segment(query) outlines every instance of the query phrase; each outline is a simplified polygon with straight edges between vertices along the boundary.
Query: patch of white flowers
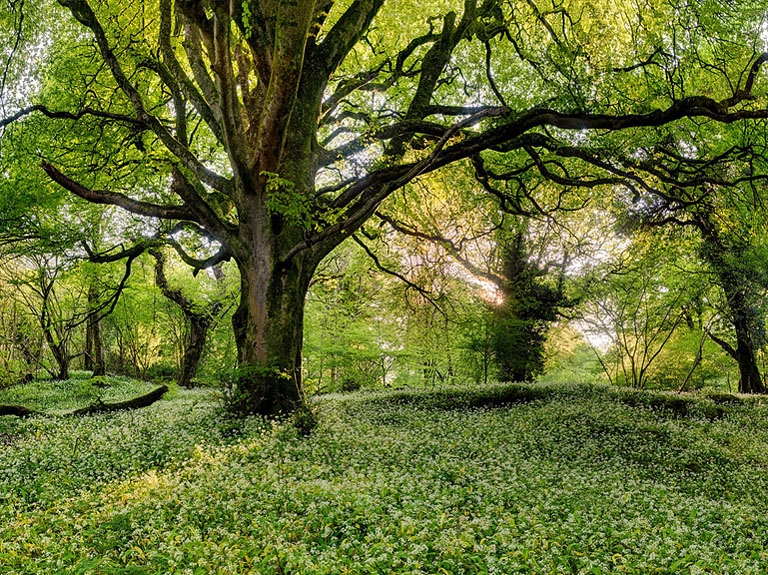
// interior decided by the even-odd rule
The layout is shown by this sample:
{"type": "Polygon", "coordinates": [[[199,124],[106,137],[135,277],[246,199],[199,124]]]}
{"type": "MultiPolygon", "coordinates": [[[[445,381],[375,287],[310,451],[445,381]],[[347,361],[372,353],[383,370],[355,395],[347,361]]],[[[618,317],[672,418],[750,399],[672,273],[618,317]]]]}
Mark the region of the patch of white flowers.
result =
{"type": "Polygon", "coordinates": [[[729,407],[725,418],[685,417],[623,404],[615,393],[602,388],[549,386],[547,398],[498,408],[449,409],[411,397],[386,394],[333,397],[320,402],[321,423],[309,438],[302,438],[287,424],[265,424],[257,419],[227,422],[205,392],[185,392],[141,411],[75,420],[38,418],[0,422],[2,432],[17,438],[0,450],[0,573],[272,573],[553,574],[564,573],[711,573],[756,574],[768,571],[768,476],[768,409],[759,402],[729,407]]]}

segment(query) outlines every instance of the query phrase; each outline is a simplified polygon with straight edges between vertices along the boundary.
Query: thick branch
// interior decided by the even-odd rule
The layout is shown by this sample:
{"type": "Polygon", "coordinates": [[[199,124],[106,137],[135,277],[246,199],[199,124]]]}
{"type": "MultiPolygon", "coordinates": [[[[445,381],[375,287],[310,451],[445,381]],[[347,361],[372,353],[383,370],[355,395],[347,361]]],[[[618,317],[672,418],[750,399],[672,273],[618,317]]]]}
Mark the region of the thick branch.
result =
{"type": "Polygon", "coordinates": [[[174,241],[166,242],[172,247],[186,264],[194,268],[194,274],[204,269],[207,269],[217,264],[228,260],[232,257],[232,253],[226,246],[222,245],[219,250],[213,255],[203,260],[195,258],[189,255],[179,243],[174,241]]]}
{"type": "Polygon", "coordinates": [[[754,100],[755,96],[752,94],[752,90],[755,79],[761,68],[764,63],[768,62],[768,52],[761,53],[753,64],[749,73],[743,90],[737,90],[735,94],[730,98],[721,102],[721,105],[727,108],[734,106],[746,100],[754,100]]]}
{"type": "MultiPolygon", "coordinates": [[[[118,411],[126,410],[137,409],[149,406],[161,399],[164,394],[168,391],[168,387],[164,385],[144,395],[125,401],[113,403],[105,403],[99,400],[86,407],[74,411],[66,414],[68,416],[79,416],[118,411]]],[[[22,417],[27,417],[33,415],[50,415],[18,405],[0,405],[0,416],[7,415],[22,417]]]]}
{"type": "Polygon", "coordinates": [[[372,20],[383,4],[385,0],[355,0],[352,4],[339,19],[331,29],[318,47],[317,63],[321,66],[318,70],[308,70],[307,73],[323,73],[327,78],[333,73],[368,28],[372,20]]]}
{"type": "Polygon", "coordinates": [[[726,341],[718,336],[717,336],[707,329],[705,332],[708,337],[719,346],[732,358],[738,361],[738,355],[737,350],[726,341]]]}
{"type": "Polygon", "coordinates": [[[92,203],[118,206],[132,213],[139,215],[163,219],[186,220],[198,221],[196,215],[185,205],[164,205],[136,200],[120,193],[103,190],[92,190],[85,187],[65,175],[52,165],[44,161],[41,166],[51,179],[72,193],[92,203]]]}
{"type": "Polygon", "coordinates": [[[136,258],[144,252],[150,244],[149,242],[140,242],[129,248],[122,248],[116,252],[112,249],[106,252],[97,254],[92,249],[84,240],[81,244],[86,252],[89,261],[93,263],[99,263],[99,264],[116,262],[128,258],[136,258]]]}
{"type": "Polygon", "coordinates": [[[186,208],[195,214],[194,218],[187,219],[204,225],[220,242],[231,243],[234,239],[235,226],[226,222],[213,208],[204,197],[205,192],[201,185],[195,186],[178,167],[174,165],[172,173],[172,191],[182,199],[186,208]]]}
{"type": "Polygon", "coordinates": [[[155,270],[155,282],[158,287],[166,298],[177,304],[183,311],[185,315],[189,315],[193,310],[192,304],[182,293],[180,289],[175,289],[171,287],[165,274],[165,257],[161,250],[155,249],[149,249],[149,253],[153,256],[156,261],[155,270]]]}
{"type": "Polygon", "coordinates": [[[209,103],[186,74],[178,60],[171,46],[171,21],[172,9],[170,0],[162,0],[160,9],[161,17],[161,22],[159,44],[164,63],[169,73],[173,78],[186,99],[193,105],[195,109],[211,130],[220,143],[224,141],[222,130],[215,112],[215,101],[213,106],[209,103]]]}
{"type": "Polygon", "coordinates": [[[7,416],[28,417],[34,415],[44,415],[43,413],[36,411],[20,405],[8,404],[10,405],[0,405],[0,416],[7,416]]]}

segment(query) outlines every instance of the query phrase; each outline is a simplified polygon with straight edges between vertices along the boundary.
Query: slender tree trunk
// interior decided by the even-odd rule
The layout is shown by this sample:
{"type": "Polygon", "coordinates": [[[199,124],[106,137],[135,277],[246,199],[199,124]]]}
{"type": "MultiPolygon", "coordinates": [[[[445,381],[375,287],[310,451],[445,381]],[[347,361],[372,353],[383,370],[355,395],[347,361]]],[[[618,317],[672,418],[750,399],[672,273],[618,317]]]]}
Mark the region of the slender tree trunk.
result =
{"type": "Polygon", "coordinates": [[[208,317],[197,314],[186,315],[190,322],[190,330],[189,335],[182,358],[178,383],[180,386],[189,388],[194,387],[194,379],[196,378],[199,364],[205,346],[209,323],[208,317]]]}
{"type": "Polygon", "coordinates": [[[45,333],[47,341],[58,368],[58,372],[56,376],[56,380],[67,380],[70,378],[69,371],[70,362],[71,358],[68,350],[68,346],[65,341],[55,342],[53,337],[48,330],[45,333]]]}
{"type": "Polygon", "coordinates": [[[737,317],[734,322],[737,342],[736,351],[736,359],[739,369],[740,378],[739,381],[739,392],[744,393],[761,394],[766,392],[759,369],[756,356],[756,349],[752,337],[749,322],[744,320],[747,318],[737,317]]]}
{"type": "Polygon", "coordinates": [[[90,327],[90,320],[86,325],[86,334],[85,347],[83,359],[83,369],[89,371],[93,370],[93,346],[91,326],[90,327]]]}
{"type": "Polygon", "coordinates": [[[100,320],[94,316],[88,319],[86,326],[86,332],[85,369],[92,371],[92,376],[102,376],[106,374],[105,365],[105,357],[101,329],[100,320]]]}
{"type": "MultiPolygon", "coordinates": [[[[155,274],[155,281],[165,297],[172,301],[179,306],[190,325],[189,335],[184,343],[184,347],[178,379],[179,385],[183,387],[193,387],[199,364],[205,346],[207,334],[212,318],[219,314],[222,308],[221,302],[215,302],[202,312],[196,310],[196,306],[188,299],[184,295],[180,289],[173,289],[170,285],[164,272],[165,258],[162,252],[156,249],[152,249],[148,251],[156,259],[155,274]]],[[[220,269],[217,273],[217,280],[224,279],[220,269]]]]}
{"type": "Polygon", "coordinates": [[[95,289],[91,286],[88,291],[88,299],[90,314],[86,323],[86,345],[84,361],[84,368],[93,372],[92,376],[102,376],[106,374],[104,351],[101,329],[100,320],[95,311],[97,304],[98,295],[95,289]]]}
{"type": "Polygon", "coordinates": [[[105,355],[101,327],[101,321],[97,318],[92,318],[89,322],[87,328],[91,334],[92,352],[92,358],[91,356],[93,376],[102,376],[106,374],[106,368],[105,355]]]}

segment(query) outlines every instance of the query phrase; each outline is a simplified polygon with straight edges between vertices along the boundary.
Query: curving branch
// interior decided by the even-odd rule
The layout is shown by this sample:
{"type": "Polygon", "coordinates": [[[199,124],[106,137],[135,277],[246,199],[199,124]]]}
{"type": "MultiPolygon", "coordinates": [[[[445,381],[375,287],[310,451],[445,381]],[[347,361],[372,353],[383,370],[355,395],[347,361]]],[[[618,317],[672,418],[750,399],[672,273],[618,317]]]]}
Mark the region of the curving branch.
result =
{"type": "Polygon", "coordinates": [[[737,89],[732,97],[722,101],[720,104],[726,109],[734,106],[746,100],[754,100],[755,97],[752,93],[753,86],[757,75],[760,71],[762,65],[768,62],[768,52],[764,52],[757,57],[754,62],[746,79],[744,88],[740,90],[737,89]]]}
{"type": "Polygon", "coordinates": [[[162,219],[187,220],[198,221],[198,217],[191,209],[184,205],[164,205],[136,200],[120,193],[104,190],[92,190],[69,178],[48,162],[43,162],[41,166],[51,179],[72,193],[92,203],[117,206],[134,214],[162,219]]]}
{"type": "Polygon", "coordinates": [[[165,242],[171,246],[185,263],[194,269],[193,275],[196,275],[200,270],[207,269],[214,266],[219,263],[230,260],[232,256],[230,249],[223,244],[216,253],[209,257],[204,259],[199,259],[189,255],[179,243],[173,240],[169,240],[165,242]]]}
{"type": "Polygon", "coordinates": [[[504,285],[505,281],[503,277],[497,275],[474,264],[461,254],[460,248],[450,239],[440,235],[435,235],[424,233],[409,227],[392,217],[380,212],[376,212],[376,217],[385,222],[393,229],[401,234],[427,241],[443,248],[450,256],[475,277],[482,278],[492,283],[501,289],[504,285]]]}
{"type": "MultiPolygon", "coordinates": [[[[695,96],[678,100],[665,109],[659,109],[643,114],[611,115],[607,114],[565,113],[547,108],[533,109],[519,116],[505,108],[485,108],[478,119],[472,116],[448,128],[427,157],[419,161],[374,171],[350,184],[332,203],[332,207],[345,209],[345,217],[328,227],[315,233],[285,252],[283,262],[309,248],[324,242],[324,250],[329,251],[343,239],[344,235],[354,232],[378,207],[380,203],[394,191],[403,187],[420,175],[429,173],[449,164],[473,157],[487,150],[506,152],[553,140],[539,133],[538,129],[555,128],[568,131],[598,130],[617,131],[641,127],[658,127],[684,119],[709,119],[726,124],[746,119],[768,119],[768,109],[743,109],[732,112],[711,98],[695,96]],[[496,118],[499,124],[474,135],[467,134],[452,145],[447,145],[450,139],[463,128],[487,116],[496,118]]],[[[618,169],[575,146],[558,146],[563,154],[569,153],[613,173],[618,169]]],[[[626,171],[621,175],[654,192],[641,177],[626,171]]]]}
{"type": "Polygon", "coordinates": [[[62,119],[75,121],[88,116],[103,119],[107,119],[130,124],[139,128],[147,128],[146,124],[134,117],[127,115],[114,113],[96,109],[90,107],[86,107],[76,112],[51,110],[46,105],[36,104],[21,109],[10,115],[0,119],[0,128],[5,127],[25,117],[37,112],[51,119],[62,119]]]}
{"type": "Polygon", "coordinates": [[[377,269],[383,273],[393,276],[405,284],[407,289],[412,289],[416,291],[438,311],[443,317],[447,318],[447,314],[434,299],[429,291],[422,287],[414,283],[402,274],[383,265],[374,252],[361,240],[357,234],[353,234],[352,239],[363,249],[366,254],[373,262],[377,269]]]}
{"type": "Polygon", "coordinates": [[[237,226],[229,223],[220,216],[209,202],[205,198],[207,194],[200,184],[196,187],[178,166],[173,166],[171,190],[181,198],[187,208],[195,214],[195,218],[185,218],[189,220],[204,225],[211,234],[220,241],[230,243],[234,241],[237,226]]]}
{"type": "Polygon", "coordinates": [[[169,389],[167,385],[163,385],[150,392],[132,399],[113,403],[104,403],[100,399],[88,406],[78,409],[66,414],[68,416],[79,416],[96,414],[127,410],[138,409],[150,406],[161,399],[169,389]]]}
{"type": "Polygon", "coordinates": [[[90,262],[99,264],[116,262],[127,258],[134,259],[146,251],[152,244],[150,241],[140,242],[129,248],[122,248],[117,252],[114,248],[102,253],[95,253],[85,240],[81,242],[90,262]]]}

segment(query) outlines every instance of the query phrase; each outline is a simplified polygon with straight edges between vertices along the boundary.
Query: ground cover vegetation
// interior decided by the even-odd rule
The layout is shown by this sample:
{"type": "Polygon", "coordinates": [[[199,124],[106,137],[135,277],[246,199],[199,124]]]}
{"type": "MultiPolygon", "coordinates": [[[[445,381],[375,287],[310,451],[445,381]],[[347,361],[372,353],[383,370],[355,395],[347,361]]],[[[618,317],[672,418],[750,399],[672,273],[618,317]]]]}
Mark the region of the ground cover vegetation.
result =
{"type": "Polygon", "coordinates": [[[0,130],[0,572],[19,573],[765,573],[766,363],[768,356],[768,10],[763,0],[656,1],[502,0],[431,1],[4,0],[0,10],[0,130]]]}
{"type": "MultiPolygon", "coordinates": [[[[320,422],[309,437],[302,436],[290,421],[227,418],[212,391],[174,387],[165,399],[141,410],[81,417],[0,417],[0,511],[0,573],[583,573],[763,573],[766,565],[765,469],[768,464],[768,405],[761,399],[721,394],[665,394],[599,385],[506,385],[328,395],[316,399],[320,422]]],[[[77,386],[38,382],[0,393],[0,402],[37,400],[36,408],[60,415],[90,402],[96,393],[115,399],[135,395],[149,386],[136,380],[104,378],[109,387],[97,388],[78,372],[77,386]]]]}
{"type": "Polygon", "coordinates": [[[314,389],[502,379],[532,380],[541,375],[557,350],[551,329],[571,328],[591,336],[571,349],[579,364],[556,363],[580,378],[597,376],[629,386],[687,388],[715,383],[749,393],[764,392],[766,247],[766,9],[763,1],[555,2],[540,0],[392,3],[381,0],[272,2],[7,0],[0,11],[0,27],[10,42],[0,56],[0,242],[3,246],[0,377],[24,381],[44,371],[62,380],[75,368],[179,379],[186,387],[208,378],[227,385],[230,410],[271,414],[297,409],[314,389]]]}

